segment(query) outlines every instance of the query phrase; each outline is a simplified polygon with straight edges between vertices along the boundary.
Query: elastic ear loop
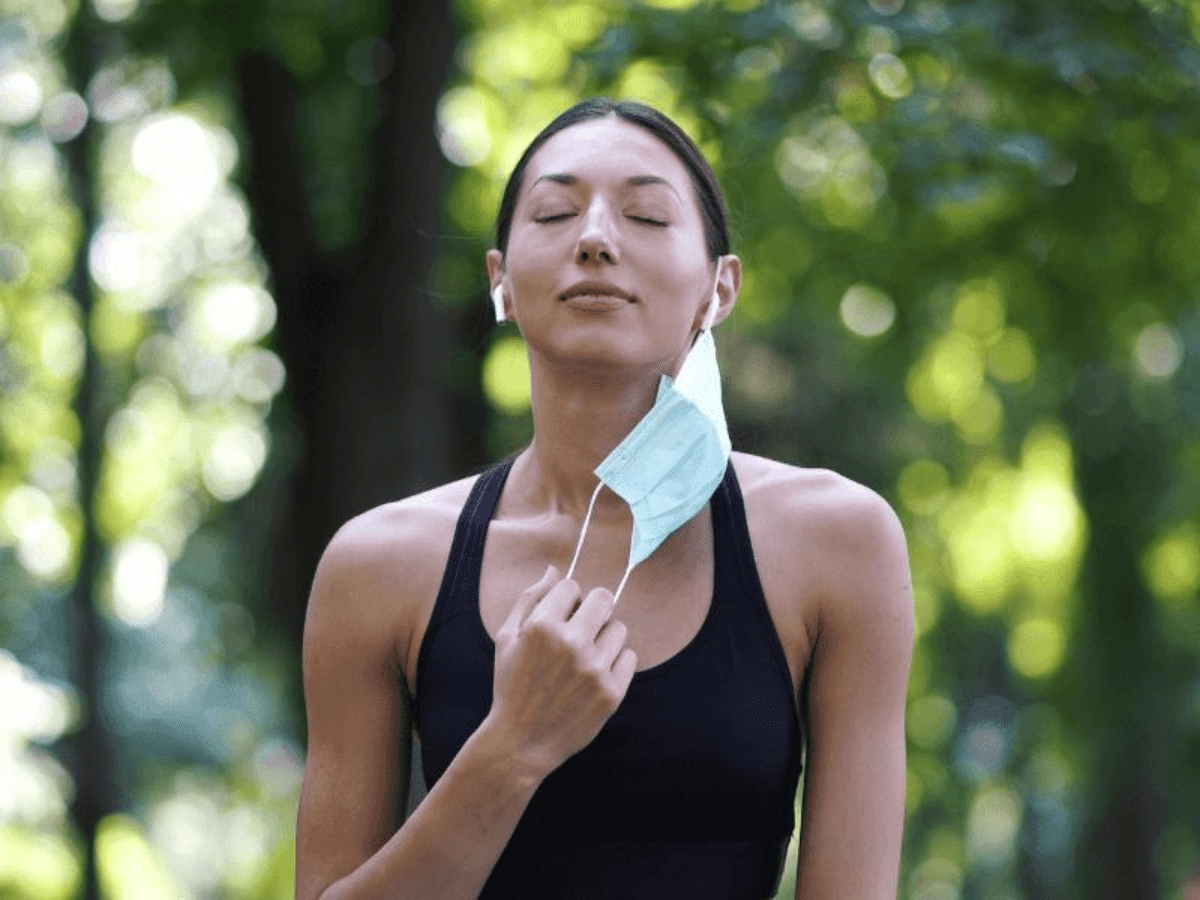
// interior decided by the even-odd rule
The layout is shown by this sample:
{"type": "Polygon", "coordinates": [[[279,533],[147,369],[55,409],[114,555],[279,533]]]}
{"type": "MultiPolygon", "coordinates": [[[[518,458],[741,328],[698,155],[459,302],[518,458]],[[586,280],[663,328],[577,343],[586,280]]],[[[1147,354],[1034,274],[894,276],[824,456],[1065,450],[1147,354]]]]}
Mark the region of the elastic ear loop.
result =
{"type": "MultiPolygon", "coordinates": [[[[565,577],[569,579],[573,576],[582,548],[597,497],[604,486],[604,482],[600,480],[591,496],[585,518],[570,565],[565,577]]],[[[633,567],[632,562],[627,567],[621,580],[614,594],[614,607],[619,599],[633,567]]]]}
{"type": "Polygon", "coordinates": [[[714,283],[714,288],[711,300],[701,328],[701,332],[711,330],[719,304],[719,296],[717,283],[714,283]]]}
{"type": "Polygon", "coordinates": [[[569,579],[572,577],[577,564],[587,531],[597,497],[604,485],[603,481],[599,481],[590,499],[585,518],[570,565],[565,577],[569,579]]]}

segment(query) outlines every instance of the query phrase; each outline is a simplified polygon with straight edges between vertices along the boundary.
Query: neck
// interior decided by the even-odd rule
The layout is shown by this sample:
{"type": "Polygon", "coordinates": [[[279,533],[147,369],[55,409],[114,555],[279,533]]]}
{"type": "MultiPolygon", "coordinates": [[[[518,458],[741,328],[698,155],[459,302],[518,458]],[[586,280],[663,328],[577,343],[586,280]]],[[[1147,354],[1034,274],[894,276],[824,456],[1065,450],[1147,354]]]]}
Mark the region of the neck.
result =
{"type": "MultiPolygon", "coordinates": [[[[523,481],[528,487],[530,500],[539,507],[582,519],[598,482],[594,469],[622,441],[653,406],[662,373],[656,371],[619,374],[579,368],[566,370],[531,359],[533,392],[532,405],[535,438],[519,462],[523,481]]],[[[593,515],[597,520],[628,516],[627,505],[609,490],[601,490],[593,515]]]]}

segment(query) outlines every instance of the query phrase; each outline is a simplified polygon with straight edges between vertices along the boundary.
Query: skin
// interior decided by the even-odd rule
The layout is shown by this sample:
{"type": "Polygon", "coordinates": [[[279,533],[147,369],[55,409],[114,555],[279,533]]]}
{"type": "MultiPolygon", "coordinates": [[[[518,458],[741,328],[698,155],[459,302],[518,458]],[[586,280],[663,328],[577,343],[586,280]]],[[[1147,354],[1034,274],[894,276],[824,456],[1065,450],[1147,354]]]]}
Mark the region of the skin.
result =
{"type": "MultiPolygon", "coordinates": [[[[402,825],[411,725],[405,690],[416,688],[416,658],[435,601],[455,525],[473,481],[468,478],[369,512],[344,525],[323,556],[310,599],[303,654],[310,744],[298,818],[297,893],[299,900],[390,897],[476,897],[541,779],[593,738],[624,696],[634,671],[651,667],[678,653],[698,632],[711,598],[713,550],[710,515],[705,508],[635,569],[615,611],[611,592],[624,568],[632,520],[626,505],[609,491],[601,491],[574,580],[563,580],[596,481],[591,471],[651,407],[660,374],[677,372],[716,290],[719,323],[735,304],[742,273],[737,257],[707,258],[699,212],[685,167],[656,137],[632,124],[609,118],[572,126],[549,140],[532,159],[516,209],[507,253],[488,252],[488,273],[530,348],[535,439],[514,463],[485,546],[480,600],[482,619],[497,645],[493,708],[425,800],[402,825]],[[565,300],[582,281],[591,283],[591,298],[565,300]]],[[[808,755],[797,898],[895,898],[904,808],[904,708],[913,636],[913,609],[905,539],[893,511],[875,493],[829,471],[802,469],[735,452],[755,556],[769,609],[787,655],[797,699],[810,662],[808,755]]]]}

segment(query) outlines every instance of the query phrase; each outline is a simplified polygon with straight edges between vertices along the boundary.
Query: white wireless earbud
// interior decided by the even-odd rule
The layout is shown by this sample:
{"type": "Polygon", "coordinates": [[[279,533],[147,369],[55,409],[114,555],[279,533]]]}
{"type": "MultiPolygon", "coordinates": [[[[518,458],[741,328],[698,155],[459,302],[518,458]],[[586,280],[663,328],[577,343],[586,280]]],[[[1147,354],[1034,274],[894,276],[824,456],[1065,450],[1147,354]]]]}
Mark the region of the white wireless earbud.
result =
{"type": "Polygon", "coordinates": [[[497,284],[491,293],[491,298],[493,303],[496,322],[501,323],[508,321],[504,307],[502,285],[497,284]]]}

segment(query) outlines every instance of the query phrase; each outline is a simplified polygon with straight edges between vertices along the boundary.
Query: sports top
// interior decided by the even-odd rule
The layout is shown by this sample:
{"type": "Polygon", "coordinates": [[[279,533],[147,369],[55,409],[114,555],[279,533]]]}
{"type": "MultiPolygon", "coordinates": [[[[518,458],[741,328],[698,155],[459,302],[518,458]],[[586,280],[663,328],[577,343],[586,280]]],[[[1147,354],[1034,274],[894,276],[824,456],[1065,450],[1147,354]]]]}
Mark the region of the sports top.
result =
{"type": "MultiPolygon", "coordinates": [[[[714,548],[714,592],[705,621],[689,645],[667,661],[635,674],[626,696],[591,744],[565,762],[540,784],[485,886],[480,898],[577,898],[757,900],[774,896],[781,876],[786,846],[794,826],[794,805],[804,741],[785,654],[766,604],[753,557],[741,493],[731,463],[710,501],[714,548]]],[[[459,518],[443,580],[419,654],[414,710],[426,782],[431,788],[487,714],[491,706],[495,647],[478,610],[483,545],[511,464],[509,459],[479,476],[459,518]]]]}

